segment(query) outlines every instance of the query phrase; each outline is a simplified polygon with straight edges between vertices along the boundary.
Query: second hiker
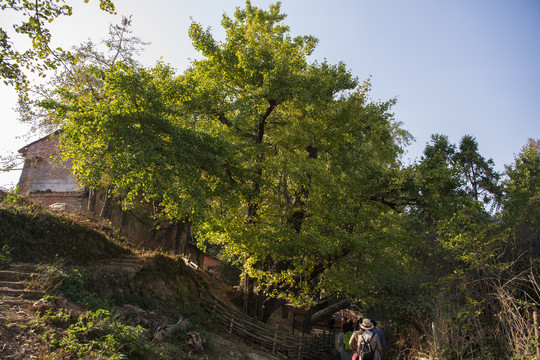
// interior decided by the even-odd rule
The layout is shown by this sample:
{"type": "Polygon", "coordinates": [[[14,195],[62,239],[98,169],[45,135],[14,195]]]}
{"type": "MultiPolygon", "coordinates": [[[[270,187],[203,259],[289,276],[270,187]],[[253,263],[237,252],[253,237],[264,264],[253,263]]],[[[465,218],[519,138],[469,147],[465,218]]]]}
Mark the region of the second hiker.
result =
{"type": "Polygon", "coordinates": [[[353,333],[350,340],[349,345],[352,349],[357,349],[353,359],[364,360],[381,360],[382,345],[378,335],[372,331],[374,327],[372,323],[369,319],[363,319],[362,323],[359,330],[353,333]]]}

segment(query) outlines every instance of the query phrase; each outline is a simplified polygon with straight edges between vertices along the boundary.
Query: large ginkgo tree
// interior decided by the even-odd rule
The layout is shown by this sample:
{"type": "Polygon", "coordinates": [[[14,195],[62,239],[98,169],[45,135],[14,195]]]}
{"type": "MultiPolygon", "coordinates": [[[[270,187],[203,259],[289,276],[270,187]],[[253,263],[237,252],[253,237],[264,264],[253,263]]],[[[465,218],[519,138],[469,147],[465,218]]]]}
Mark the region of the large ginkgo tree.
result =
{"type": "MultiPolygon", "coordinates": [[[[55,101],[44,102],[52,114],[60,114],[65,155],[73,160],[75,173],[82,184],[92,187],[107,183],[112,191],[123,198],[123,204],[128,207],[141,201],[154,203],[157,217],[172,220],[190,219],[193,232],[201,244],[217,244],[223,258],[243,267],[245,289],[304,306],[332,296],[342,295],[365,302],[379,298],[377,292],[397,276],[387,276],[408,261],[401,244],[404,236],[400,227],[403,206],[399,192],[398,171],[401,146],[409,138],[390,113],[394,101],[374,102],[369,99],[370,81],[360,83],[343,64],[309,62],[318,40],[310,36],[292,37],[278,3],[265,10],[256,8],[247,0],[245,8],[238,8],[232,17],[224,14],[222,23],[226,36],[224,41],[217,41],[209,30],[194,21],[189,31],[194,47],[203,55],[179,76],[167,65],[144,68],[118,62],[105,71],[94,66],[87,69],[95,85],[92,91],[78,83],[79,89],[62,89],[55,101]]],[[[277,303],[267,300],[258,302],[266,309],[258,314],[264,318],[277,303]]]]}

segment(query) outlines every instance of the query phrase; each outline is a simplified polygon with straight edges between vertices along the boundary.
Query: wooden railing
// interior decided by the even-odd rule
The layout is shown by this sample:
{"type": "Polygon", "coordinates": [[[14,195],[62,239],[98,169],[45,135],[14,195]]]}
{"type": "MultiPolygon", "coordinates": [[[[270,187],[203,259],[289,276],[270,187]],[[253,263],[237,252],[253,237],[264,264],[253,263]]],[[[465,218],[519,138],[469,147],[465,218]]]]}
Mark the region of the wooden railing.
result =
{"type": "Polygon", "coordinates": [[[309,359],[319,359],[322,353],[335,348],[335,336],[333,332],[324,331],[320,333],[300,336],[288,335],[264,323],[257,321],[250,317],[228,306],[207,292],[201,294],[201,306],[212,315],[216,321],[218,325],[230,334],[234,334],[246,340],[259,345],[270,351],[274,354],[279,353],[290,359],[308,360],[309,359]]]}

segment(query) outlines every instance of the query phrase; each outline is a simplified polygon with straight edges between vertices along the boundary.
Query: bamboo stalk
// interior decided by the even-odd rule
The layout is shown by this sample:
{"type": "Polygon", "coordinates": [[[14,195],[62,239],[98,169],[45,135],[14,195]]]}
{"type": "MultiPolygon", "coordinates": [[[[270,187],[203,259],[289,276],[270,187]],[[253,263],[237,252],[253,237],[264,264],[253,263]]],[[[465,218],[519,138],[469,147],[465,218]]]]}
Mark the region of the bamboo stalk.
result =
{"type": "Polygon", "coordinates": [[[533,310],[533,319],[535,332],[536,342],[536,358],[540,360],[540,332],[539,328],[540,324],[540,318],[539,314],[537,310],[533,310]]]}

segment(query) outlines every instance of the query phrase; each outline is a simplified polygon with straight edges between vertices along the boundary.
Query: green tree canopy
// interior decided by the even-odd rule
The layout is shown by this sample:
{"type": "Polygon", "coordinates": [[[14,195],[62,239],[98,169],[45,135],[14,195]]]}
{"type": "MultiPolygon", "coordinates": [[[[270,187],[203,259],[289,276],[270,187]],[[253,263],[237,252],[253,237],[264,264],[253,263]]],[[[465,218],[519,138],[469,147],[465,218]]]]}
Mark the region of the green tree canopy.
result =
{"type": "Polygon", "coordinates": [[[184,103],[190,111],[198,116],[202,130],[225,139],[233,146],[233,156],[240,172],[230,178],[237,185],[232,202],[223,202],[209,209],[209,214],[197,226],[199,238],[218,243],[223,247],[224,255],[239,262],[267,293],[275,292],[292,298],[300,294],[304,301],[316,297],[332,280],[323,285],[329,274],[328,270],[355,259],[363,250],[368,263],[370,248],[380,252],[389,243],[383,231],[392,193],[392,176],[399,166],[400,141],[406,139],[406,135],[393,120],[389,110],[393,102],[371,103],[368,99],[369,83],[359,84],[342,63],[336,65],[306,62],[316,44],[314,37],[291,37],[278,4],[271,6],[269,12],[258,9],[247,2],[246,9],[237,9],[233,18],[224,15],[222,23],[227,35],[225,42],[218,42],[199,24],[193,22],[190,32],[195,48],[202,52],[204,59],[195,62],[182,79],[190,99],[184,103]]]}
{"type": "Polygon", "coordinates": [[[514,163],[506,167],[506,178],[503,182],[504,195],[503,196],[503,217],[505,224],[513,229],[514,233],[514,242],[513,244],[514,256],[519,256],[525,253],[527,259],[537,259],[540,253],[540,245],[537,240],[540,233],[540,143],[539,140],[530,139],[515,158],[514,163]]]}
{"type": "Polygon", "coordinates": [[[410,210],[419,216],[424,225],[432,225],[439,220],[449,218],[458,210],[472,202],[480,201],[485,205],[496,206],[500,200],[499,175],[494,169],[494,164],[491,159],[487,160],[479,153],[478,144],[475,138],[469,135],[464,135],[461,139],[458,147],[450,142],[447,136],[435,133],[431,138],[431,142],[426,145],[423,155],[420,161],[409,169],[409,176],[410,182],[407,188],[414,203],[410,210]]]}
{"type": "Polygon", "coordinates": [[[507,178],[504,182],[504,187],[505,193],[503,199],[505,212],[509,220],[516,223],[528,224],[532,226],[538,226],[540,223],[540,140],[536,140],[530,139],[515,158],[514,163],[506,167],[506,172],[507,178]]]}
{"type": "Polygon", "coordinates": [[[494,164],[492,159],[485,160],[479,153],[478,144],[475,138],[470,135],[464,135],[460,141],[459,150],[454,156],[454,160],[456,164],[461,170],[462,177],[464,181],[464,188],[472,199],[476,201],[480,200],[486,203],[499,200],[500,196],[500,191],[498,187],[498,183],[500,176],[493,168],[494,164]]]}

